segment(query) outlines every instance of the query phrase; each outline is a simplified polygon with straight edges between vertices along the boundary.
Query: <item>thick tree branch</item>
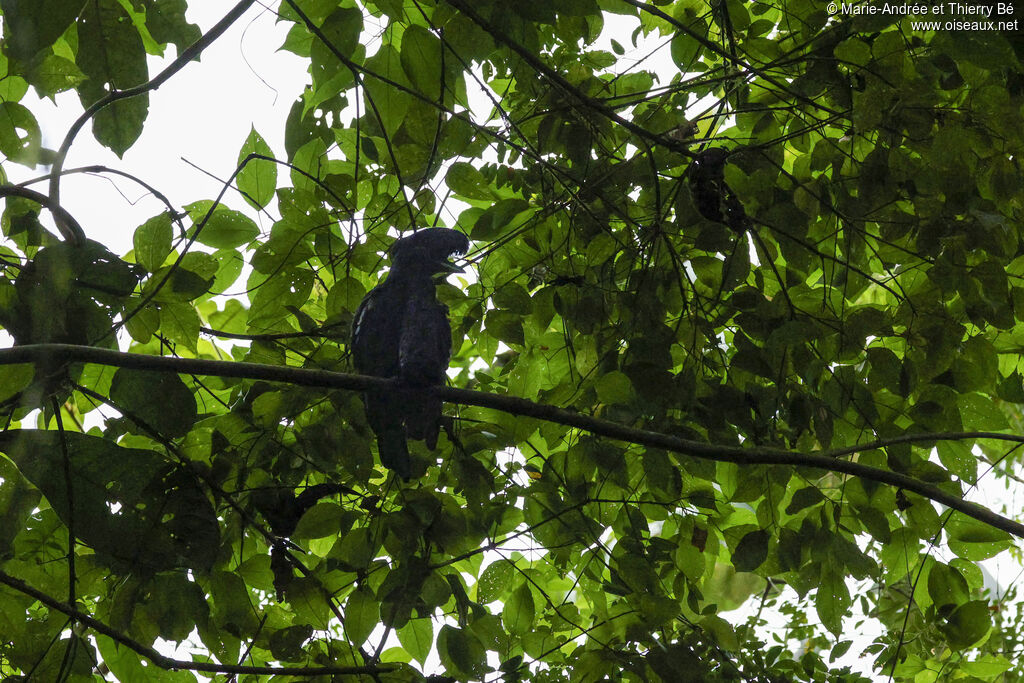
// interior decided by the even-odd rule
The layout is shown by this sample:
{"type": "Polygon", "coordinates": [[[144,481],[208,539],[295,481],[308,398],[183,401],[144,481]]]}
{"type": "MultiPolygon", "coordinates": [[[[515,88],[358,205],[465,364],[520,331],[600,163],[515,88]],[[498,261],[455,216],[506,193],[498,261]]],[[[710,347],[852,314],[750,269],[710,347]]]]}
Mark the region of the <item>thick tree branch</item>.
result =
{"type": "MultiPolygon", "coordinates": [[[[521,398],[447,387],[436,387],[431,392],[449,402],[493,409],[515,415],[561,424],[613,439],[667,450],[692,457],[744,465],[778,465],[815,468],[849,475],[894,486],[915,493],[1024,540],[1024,525],[908,475],[841,459],[836,456],[881,448],[897,443],[922,443],[983,438],[1024,442],[1024,437],[991,432],[977,432],[907,435],[840,450],[815,453],[793,452],[781,449],[726,446],[693,441],[657,432],[634,428],[521,398]]],[[[0,350],[0,364],[85,362],[109,366],[189,374],[256,379],[313,387],[364,391],[368,389],[400,389],[402,385],[393,380],[361,375],[241,362],[178,358],[126,353],[93,347],[59,344],[36,344],[0,350]]]]}
{"type": "Polygon", "coordinates": [[[268,667],[207,663],[176,659],[164,656],[157,651],[115,630],[93,617],[34,588],[25,582],[0,570],[0,583],[28,596],[84,625],[126,647],[149,660],[158,667],[169,670],[182,669],[217,674],[285,675],[289,676],[352,675],[372,674],[392,671],[394,667],[382,666],[313,667],[268,667]]]}

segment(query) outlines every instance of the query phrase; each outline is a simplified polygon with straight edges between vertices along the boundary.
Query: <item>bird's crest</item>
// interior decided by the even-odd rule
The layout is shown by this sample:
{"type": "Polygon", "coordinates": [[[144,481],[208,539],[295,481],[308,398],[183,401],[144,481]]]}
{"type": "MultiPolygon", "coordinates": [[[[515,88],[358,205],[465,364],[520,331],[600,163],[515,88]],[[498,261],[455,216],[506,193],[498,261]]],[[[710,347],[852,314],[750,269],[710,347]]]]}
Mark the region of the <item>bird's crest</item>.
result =
{"type": "Polygon", "coordinates": [[[463,272],[460,268],[448,261],[449,257],[454,254],[464,255],[469,249],[469,240],[463,233],[447,228],[428,228],[397,240],[390,249],[390,254],[393,265],[418,263],[436,266],[436,272],[463,272]]]}

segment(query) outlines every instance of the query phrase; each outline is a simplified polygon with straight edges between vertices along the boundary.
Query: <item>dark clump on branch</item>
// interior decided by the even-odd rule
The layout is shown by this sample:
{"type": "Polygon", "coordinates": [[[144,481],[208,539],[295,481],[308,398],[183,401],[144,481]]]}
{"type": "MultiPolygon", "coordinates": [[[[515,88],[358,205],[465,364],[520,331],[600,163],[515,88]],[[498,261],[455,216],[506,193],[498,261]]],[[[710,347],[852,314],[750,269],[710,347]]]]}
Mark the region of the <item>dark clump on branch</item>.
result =
{"type": "Polygon", "coordinates": [[[730,152],[721,148],[710,148],[701,151],[691,163],[686,172],[691,192],[696,208],[704,218],[726,225],[739,234],[749,229],[749,219],[746,215],[743,206],[725,181],[724,170],[730,152]]]}
{"type": "MultiPolygon", "coordinates": [[[[146,272],[139,266],[128,263],[116,256],[100,243],[85,239],[82,243],[60,242],[41,248],[32,259],[24,265],[0,306],[0,326],[12,335],[16,345],[52,343],[117,347],[117,337],[112,333],[118,316],[123,314],[131,296],[146,272]]],[[[44,396],[67,395],[69,375],[67,364],[57,357],[36,365],[36,387],[44,396]]]]}
{"type": "Polygon", "coordinates": [[[451,353],[451,331],[446,307],[436,299],[436,276],[461,271],[448,260],[452,254],[464,254],[469,248],[469,241],[462,233],[444,228],[430,228],[396,241],[390,251],[391,268],[386,281],[368,293],[357,310],[353,322],[351,346],[356,369],[362,374],[399,379],[413,391],[368,390],[363,397],[367,420],[377,439],[381,463],[405,479],[412,477],[407,438],[423,440],[431,450],[436,446],[441,420],[441,400],[415,390],[444,384],[451,353]]]}

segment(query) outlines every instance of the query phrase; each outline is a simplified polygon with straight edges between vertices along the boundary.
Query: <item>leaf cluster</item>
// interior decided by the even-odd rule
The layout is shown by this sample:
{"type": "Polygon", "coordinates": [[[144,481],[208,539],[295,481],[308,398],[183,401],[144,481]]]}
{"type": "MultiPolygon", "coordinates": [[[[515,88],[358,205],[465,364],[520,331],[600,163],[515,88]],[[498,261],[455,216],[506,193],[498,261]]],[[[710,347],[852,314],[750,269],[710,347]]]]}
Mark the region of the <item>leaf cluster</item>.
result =
{"type": "MultiPolygon", "coordinates": [[[[817,4],[608,0],[520,3],[453,0],[284,0],[275,9],[287,33],[282,48],[308,61],[309,85],[289,110],[280,151],[251,126],[224,194],[164,210],[133,230],[133,250],[116,256],[97,242],[59,239],[47,230],[31,197],[6,194],[0,250],[0,323],[16,344],[65,343],[124,348],[140,356],[225,359],[271,367],[348,371],[348,327],[363,296],[382,279],[388,248],[398,235],[429,224],[457,228],[472,240],[473,275],[437,287],[453,324],[452,384],[714,446],[830,454],[913,478],[958,498],[990,479],[1018,482],[1024,305],[1021,174],[1024,49],[1018,33],[921,30],[897,15],[827,15],[817,4]],[[672,64],[656,68],[636,51],[663,45],[672,64]],[[696,183],[700,158],[723,161],[696,183]]],[[[892,680],[1017,680],[1021,615],[1013,596],[987,592],[980,561],[1017,556],[1008,534],[912,492],[822,469],[719,459],[599,437],[566,423],[474,405],[452,405],[438,450],[412,446],[427,475],[405,485],[380,466],[358,392],[255,379],[64,362],[0,366],[0,397],[7,425],[0,442],[0,673],[50,680],[196,680],[195,671],[270,680],[332,680],[359,675],[385,680],[581,681],[892,680]],[[172,665],[152,658],[153,645],[170,642],[202,651],[172,665]],[[854,672],[846,653],[871,661],[854,672]],[[855,636],[868,623],[877,637],[855,636]]],[[[187,0],[0,0],[5,35],[0,67],[0,169],[62,161],[67,149],[47,151],[28,95],[78,94],[98,141],[121,156],[142,132],[148,114],[149,55],[197,54],[214,38],[186,20],[187,0]]]]}

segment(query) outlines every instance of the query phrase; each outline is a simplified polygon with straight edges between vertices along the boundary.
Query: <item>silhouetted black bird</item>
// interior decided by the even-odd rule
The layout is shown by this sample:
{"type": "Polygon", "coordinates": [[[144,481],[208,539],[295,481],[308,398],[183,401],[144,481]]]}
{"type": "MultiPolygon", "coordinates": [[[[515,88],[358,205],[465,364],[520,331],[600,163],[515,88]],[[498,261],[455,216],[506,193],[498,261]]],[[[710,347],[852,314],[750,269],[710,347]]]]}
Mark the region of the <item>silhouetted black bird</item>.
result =
{"type": "Polygon", "coordinates": [[[688,180],[695,205],[701,215],[706,219],[724,224],[740,234],[749,228],[749,220],[741,204],[725,181],[724,172],[729,152],[721,148],[709,148],[699,152],[687,169],[688,180]]]}
{"type": "MultiPolygon", "coordinates": [[[[448,260],[453,253],[463,254],[469,249],[469,240],[461,233],[447,228],[430,228],[397,240],[390,249],[391,268],[386,280],[368,293],[357,310],[353,321],[351,346],[356,369],[362,374],[399,379],[412,388],[443,385],[451,354],[451,330],[447,315],[448,309],[435,298],[436,275],[463,271],[448,260]]],[[[441,420],[441,401],[417,392],[369,390],[363,395],[367,421],[376,435],[381,462],[406,480],[412,475],[406,438],[422,439],[431,450],[436,446],[441,420]]]]}

